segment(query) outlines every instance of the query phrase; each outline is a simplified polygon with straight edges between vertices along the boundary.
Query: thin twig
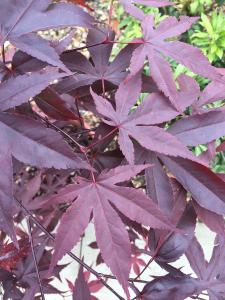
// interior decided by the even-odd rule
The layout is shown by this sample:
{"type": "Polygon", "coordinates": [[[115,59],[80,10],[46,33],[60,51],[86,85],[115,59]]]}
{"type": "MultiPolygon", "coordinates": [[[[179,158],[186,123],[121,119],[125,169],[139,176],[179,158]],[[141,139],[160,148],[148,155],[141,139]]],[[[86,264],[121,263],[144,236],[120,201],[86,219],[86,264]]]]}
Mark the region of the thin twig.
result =
{"type": "Polygon", "coordinates": [[[105,97],[105,82],[104,78],[101,79],[102,87],[102,95],[104,99],[105,97]]]}
{"type": "MultiPolygon", "coordinates": [[[[149,281],[138,279],[133,278],[129,278],[128,281],[131,282],[135,282],[142,283],[146,284],[150,282],[149,281]]],[[[112,280],[116,279],[114,280],[118,279],[114,276],[112,275],[103,274],[101,272],[101,276],[108,279],[114,279],[112,280]]]]}
{"type": "Polygon", "coordinates": [[[192,296],[189,298],[201,300],[205,300],[206,299],[199,296],[192,296]]]}
{"type": "Polygon", "coordinates": [[[139,295],[137,295],[133,298],[130,300],[136,300],[140,297],[142,296],[141,292],[139,295]]]}
{"type": "MultiPolygon", "coordinates": [[[[124,298],[119,295],[116,291],[103,280],[103,276],[99,273],[89,266],[78,257],[71,252],[67,252],[68,255],[77,262],[81,265],[88,271],[93,274],[96,278],[120,300],[124,300],[124,298]]],[[[54,236],[50,233],[47,230],[32,214],[15,196],[14,198],[15,200],[26,214],[26,215],[30,217],[31,220],[35,223],[37,227],[47,235],[50,239],[55,240],[54,236]]]]}
{"type": "Polygon", "coordinates": [[[2,60],[5,66],[6,63],[5,52],[5,45],[3,42],[2,49],[2,60]]]}
{"type": "Polygon", "coordinates": [[[27,223],[28,227],[29,237],[32,253],[34,263],[37,277],[39,285],[41,296],[42,300],[45,300],[45,298],[42,284],[40,275],[39,271],[36,257],[34,247],[32,233],[31,227],[30,216],[28,216],[27,219],[27,223]]]}
{"type": "Polygon", "coordinates": [[[75,103],[77,112],[79,119],[79,121],[82,129],[84,126],[84,122],[82,117],[80,113],[78,101],[77,97],[75,97],[75,103]]]}
{"type": "Polygon", "coordinates": [[[76,51],[78,51],[91,48],[94,47],[99,46],[103,44],[105,44],[105,39],[104,41],[94,44],[88,46],[84,46],[76,48],[69,50],[67,50],[63,53],[70,53],[76,51]]]}
{"type": "Polygon", "coordinates": [[[153,261],[157,255],[161,247],[168,237],[170,236],[171,232],[169,233],[165,236],[166,237],[160,238],[158,242],[155,250],[150,259],[143,269],[135,278],[136,279],[138,279],[145,271],[153,261]]]}
{"type": "Polygon", "coordinates": [[[116,127],[113,129],[99,140],[91,144],[87,147],[86,148],[86,149],[90,149],[92,148],[104,140],[110,136],[119,129],[116,127]]]}
{"type": "Polygon", "coordinates": [[[39,118],[43,120],[48,125],[61,133],[66,137],[72,142],[79,147],[79,149],[83,152],[84,147],[81,145],[74,139],[68,134],[60,128],[54,124],[50,122],[47,118],[42,117],[41,115],[37,114],[39,118]]]}
{"type": "Polygon", "coordinates": [[[144,43],[143,41],[137,42],[136,41],[132,42],[127,42],[113,41],[109,40],[107,36],[106,35],[106,39],[105,39],[101,42],[87,46],[83,46],[81,47],[68,50],[64,51],[64,53],[69,53],[82,50],[87,49],[94,47],[103,45],[108,44],[116,44],[133,45],[139,45],[144,43]]]}

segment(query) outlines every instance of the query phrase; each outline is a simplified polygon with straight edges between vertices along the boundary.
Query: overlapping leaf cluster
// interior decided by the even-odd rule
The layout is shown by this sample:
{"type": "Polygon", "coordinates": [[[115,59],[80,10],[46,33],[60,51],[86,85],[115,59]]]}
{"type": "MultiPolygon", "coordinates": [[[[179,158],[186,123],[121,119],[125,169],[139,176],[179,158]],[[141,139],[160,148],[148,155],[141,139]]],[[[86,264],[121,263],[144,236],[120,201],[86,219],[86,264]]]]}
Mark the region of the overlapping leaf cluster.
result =
{"type": "Polygon", "coordinates": [[[208,104],[225,99],[225,79],[224,72],[213,67],[199,49],[179,41],[179,36],[191,27],[197,18],[182,17],[178,20],[174,17],[168,17],[155,27],[153,15],[145,15],[136,4],[160,7],[171,4],[166,1],[120,0],[127,12],[139,19],[142,25],[143,37],[128,42],[118,55],[112,59],[111,52],[116,41],[114,32],[107,25],[99,24],[79,5],[62,1],[38,0],[1,0],[0,5],[0,43],[2,48],[0,66],[0,162],[0,228],[1,232],[0,275],[4,292],[3,299],[34,299],[40,293],[49,293],[62,294],[51,284],[52,276],[58,277],[64,266],[57,263],[67,252],[82,265],[75,285],[69,284],[74,300],[89,299],[105,285],[115,298],[130,299],[131,287],[136,294],[136,299],[185,299],[190,296],[196,296],[207,290],[210,300],[223,299],[225,295],[224,254],[225,230],[223,217],[225,213],[225,176],[211,172],[210,165],[217,151],[224,151],[224,144],[217,148],[214,141],[225,135],[225,111],[223,106],[212,109],[208,104]],[[89,223],[93,223],[96,240],[90,247],[101,249],[96,264],[106,263],[125,292],[122,297],[103,280],[108,277],[98,273],[70,252],[80,241],[89,223]],[[74,31],[58,42],[45,40],[39,33],[43,30],[77,26],[86,28],[88,32],[85,48],[66,50],[73,37],[74,31]],[[197,218],[217,234],[211,261],[206,263],[201,246],[195,236],[197,218]],[[169,274],[150,280],[140,290],[130,283],[138,281],[141,269],[146,267],[142,254],[149,256],[169,274]],[[183,74],[174,80],[168,57],[185,66],[195,73],[211,80],[202,92],[194,79],[183,74]],[[197,278],[181,271],[169,264],[180,258],[185,254],[197,278]],[[205,143],[209,149],[198,158],[191,152],[192,147],[205,143]],[[150,70],[148,77],[143,74],[143,68],[147,62],[150,70]],[[138,239],[145,243],[144,250],[137,246],[138,239]],[[98,280],[90,280],[90,272],[95,275],[98,280]],[[28,231],[23,227],[27,217],[28,231]],[[137,278],[130,279],[133,270],[137,278]],[[83,268],[89,271],[84,278],[83,268]]]}

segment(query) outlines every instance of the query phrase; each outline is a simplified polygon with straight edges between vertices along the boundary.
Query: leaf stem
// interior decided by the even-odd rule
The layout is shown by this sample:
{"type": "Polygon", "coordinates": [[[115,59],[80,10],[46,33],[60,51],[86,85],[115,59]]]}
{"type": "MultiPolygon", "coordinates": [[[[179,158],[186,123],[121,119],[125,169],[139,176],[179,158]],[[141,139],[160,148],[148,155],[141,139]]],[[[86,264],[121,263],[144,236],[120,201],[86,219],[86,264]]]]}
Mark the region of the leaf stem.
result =
{"type": "Polygon", "coordinates": [[[42,117],[41,115],[37,114],[39,118],[43,120],[48,125],[61,133],[77,146],[80,148],[78,149],[82,149],[85,148],[81,145],[74,139],[68,134],[60,128],[54,124],[50,122],[47,118],[42,117]]]}
{"type": "MultiPolygon", "coordinates": [[[[129,278],[128,281],[131,282],[143,283],[145,284],[149,283],[149,281],[138,279],[133,278],[129,278]]],[[[117,278],[115,276],[111,275],[103,274],[101,272],[101,276],[105,278],[110,279],[116,280],[117,278]]]]}
{"type": "Polygon", "coordinates": [[[93,44],[88,46],[84,46],[68,50],[64,51],[64,53],[71,53],[71,52],[83,50],[98,46],[106,44],[116,44],[133,45],[139,45],[145,43],[141,41],[142,42],[135,42],[137,41],[131,42],[127,42],[113,41],[109,40],[107,36],[106,37],[102,42],[101,42],[93,44]]]}
{"type": "Polygon", "coordinates": [[[160,236],[159,242],[158,240],[157,246],[154,252],[153,253],[152,257],[150,259],[143,269],[135,278],[137,280],[145,271],[153,261],[157,255],[162,245],[166,239],[166,238],[168,235],[166,237],[162,238],[160,236]]]}
{"type": "Polygon", "coordinates": [[[71,52],[83,50],[98,46],[99,46],[105,43],[105,39],[104,41],[93,44],[88,46],[84,46],[76,48],[69,50],[67,50],[63,53],[69,53],[71,52]]]}
{"type": "Polygon", "coordinates": [[[75,97],[75,104],[77,112],[78,115],[81,128],[85,127],[84,126],[84,122],[82,117],[80,113],[78,101],[77,97],[75,97]]]}
{"type": "Polygon", "coordinates": [[[41,295],[41,299],[44,300],[45,300],[45,298],[42,284],[40,275],[39,271],[36,257],[34,247],[32,233],[31,227],[30,216],[28,216],[27,219],[27,223],[29,235],[29,237],[32,253],[34,263],[35,267],[35,269],[38,281],[41,295]]]}
{"type": "Polygon", "coordinates": [[[91,144],[87,147],[86,148],[87,150],[92,148],[104,140],[110,136],[119,129],[117,127],[115,128],[105,135],[104,137],[97,141],[91,144]]]}

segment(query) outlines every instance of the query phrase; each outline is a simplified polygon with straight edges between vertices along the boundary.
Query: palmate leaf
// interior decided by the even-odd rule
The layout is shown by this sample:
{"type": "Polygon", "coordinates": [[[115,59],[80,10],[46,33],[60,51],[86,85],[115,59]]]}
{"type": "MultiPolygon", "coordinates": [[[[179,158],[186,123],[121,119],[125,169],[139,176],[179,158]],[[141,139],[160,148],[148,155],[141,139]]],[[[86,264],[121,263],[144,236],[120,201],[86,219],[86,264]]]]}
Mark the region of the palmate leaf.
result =
{"type": "Polygon", "coordinates": [[[80,237],[89,223],[91,214],[93,213],[94,223],[97,242],[104,260],[123,287],[128,295],[128,285],[127,281],[131,265],[131,252],[128,234],[115,208],[130,219],[139,223],[156,228],[173,229],[167,219],[154,203],[139,190],[132,188],[114,185],[117,183],[128,180],[150,165],[138,165],[136,166],[121,166],[103,173],[92,180],[87,180],[79,177],[79,184],[72,184],[60,190],[58,194],[53,195],[46,199],[45,205],[50,204],[74,201],[62,218],[56,236],[54,252],[51,267],[55,265],[57,261],[78,242],[80,237]]]}
{"type": "Polygon", "coordinates": [[[49,0],[2,0],[0,3],[0,46],[7,40],[23,51],[43,61],[60,68],[69,73],[69,71],[60,60],[58,55],[52,46],[51,47],[48,41],[44,40],[34,33],[42,30],[46,30],[54,28],[60,28],[68,26],[77,26],[92,27],[93,19],[79,7],[73,4],[65,3],[53,3],[49,0]]]}
{"type": "Polygon", "coordinates": [[[213,80],[218,79],[221,77],[216,68],[212,67],[206,57],[201,52],[199,49],[179,41],[166,41],[170,38],[172,38],[188,30],[197,19],[198,18],[181,17],[179,21],[174,17],[169,17],[162,21],[156,29],[154,27],[154,17],[148,14],[142,22],[143,38],[141,39],[136,39],[136,42],[142,44],[134,50],[131,60],[131,75],[135,74],[142,69],[146,58],[148,58],[151,75],[153,79],[161,91],[167,96],[168,96],[172,104],[179,110],[180,108],[175,98],[176,94],[176,86],[173,78],[173,74],[170,65],[163,57],[164,56],[169,57],[187,67],[195,73],[213,80]]]}
{"type": "Polygon", "coordinates": [[[114,109],[110,102],[93,92],[92,95],[95,102],[97,111],[104,117],[103,122],[118,129],[119,134],[118,139],[120,148],[130,165],[134,163],[134,148],[131,137],[137,141],[140,145],[149,150],[168,155],[184,157],[193,160],[197,160],[194,156],[178,139],[161,128],[157,126],[153,126],[151,125],[164,122],[171,119],[171,114],[174,114],[174,117],[179,114],[175,109],[166,111],[159,116],[157,112],[159,106],[151,104],[155,101],[163,101],[162,97],[157,94],[154,94],[147,96],[134,112],[129,114],[131,108],[136,103],[141,90],[141,81],[139,75],[137,74],[126,82],[121,83],[115,95],[116,109],[114,109]]]}
{"type": "Polygon", "coordinates": [[[57,85],[57,91],[60,93],[68,93],[79,87],[92,84],[97,81],[109,82],[117,86],[127,75],[127,67],[128,69],[133,49],[135,45],[129,45],[122,49],[112,62],[109,61],[113,45],[113,43],[100,44],[107,40],[107,37],[110,41],[114,41],[115,35],[114,31],[109,31],[103,28],[98,29],[90,29],[87,38],[87,45],[89,48],[90,57],[89,61],[82,53],[73,50],[64,52],[61,56],[62,61],[70,71],[78,73],[75,77],[71,76],[64,79],[57,85]],[[96,45],[95,47],[91,47],[92,45],[96,45]]]}

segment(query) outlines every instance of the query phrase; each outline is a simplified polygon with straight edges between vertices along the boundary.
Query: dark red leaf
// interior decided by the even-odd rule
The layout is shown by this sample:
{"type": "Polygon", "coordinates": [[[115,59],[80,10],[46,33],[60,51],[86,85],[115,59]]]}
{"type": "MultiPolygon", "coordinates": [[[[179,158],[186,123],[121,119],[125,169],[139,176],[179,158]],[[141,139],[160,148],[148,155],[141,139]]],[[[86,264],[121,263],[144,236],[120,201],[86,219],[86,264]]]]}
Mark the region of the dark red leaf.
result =
{"type": "Polygon", "coordinates": [[[207,209],[220,215],[223,215],[225,212],[225,186],[223,181],[215,174],[206,167],[202,165],[195,162],[188,161],[181,158],[171,158],[163,156],[160,156],[163,162],[176,177],[178,181],[182,184],[185,189],[190,192],[199,205],[207,209]]]}
{"type": "Polygon", "coordinates": [[[121,186],[116,186],[115,184],[129,179],[150,165],[141,165],[139,166],[121,166],[101,174],[93,181],[87,180],[80,178],[78,184],[73,184],[63,189],[58,194],[46,199],[48,203],[70,202],[77,198],[76,200],[63,216],[57,232],[55,244],[55,250],[52,262],[52,267],[68,251],[78,242],[81,234],[83,233],[89,222],[91,213],[93,212],[94,221],[97,243],[99,247],[104,261],[108,264],[112,271],[116,276],[128,295],[127,281],[131,265],[131,254],[129,237],[123,223],[113,207],[114,206],[125,215],[129,218],[145,225],[160,228],[168,229],[170,224],[155,204],[140,191],[135,189],[121,186]]]}
{"type": "Polygon", "coordinates": [[[182,277],[176,277],[168,274],[166,276],[155,279],[149,283],[145,286],[142,292],[142,299],[145,300],[155,299],[160,300],[172,299],[175,300],[184,300],[188,297],[194,294],[199,294],[205,288],[206,284],[202,283],[202,282],[188,276],[183,275],[182,277]]]}
{"type": "Polygon", "coordinates": [[[22,259],[23,258],[27,256],[30,250],[30,247],[28,239],[22,239],[24,240],[19,240],[19,249],[15,247],[16,246],[12,243],[7,243],[2,245],[0,251],[0,268],[1,268],[8,271],[12,271],[12,269],[15,269],[17,265],[22,259]]]}

